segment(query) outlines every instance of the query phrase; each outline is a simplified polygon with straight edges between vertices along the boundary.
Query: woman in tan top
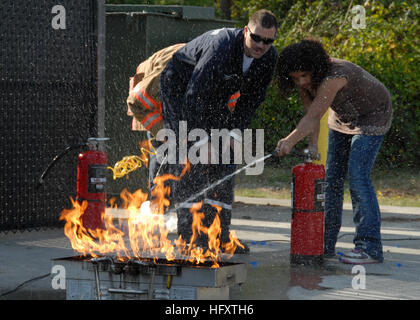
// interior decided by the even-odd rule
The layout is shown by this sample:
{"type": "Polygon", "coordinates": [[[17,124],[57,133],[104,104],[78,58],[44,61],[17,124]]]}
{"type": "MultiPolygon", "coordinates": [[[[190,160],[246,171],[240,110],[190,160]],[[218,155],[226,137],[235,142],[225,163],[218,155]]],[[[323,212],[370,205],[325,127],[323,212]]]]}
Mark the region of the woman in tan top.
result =
{"type": "Polygon", "coordinates": [[[381,217],[375,191],[370,176],[371,169],[384,137],[392,122],[392,102],[389,92],[383,84],[361,67],[345,60],[330,58],[320,43],[314,40],[304,40],[286,47],[280,54],[278,60],[277,74],[278,84],[282,94],[287,96],[297,86],[306,113],[295,128],[287,137],[279,140],[276,151],[280,157],[288,154],[299,141],[309,135],[309,149],[316,154],[320,120],[326,111],[330,108],[328,123],[329,131],[326,167],[324,257],[335,257],[335,247],[341,226],[344,186],[344,182],[348,173],[350,191],[353,207],[353,218],[356,228],[354,240],[355,250],[340,256],[339,260],[345,263],[358,264],[383,262],[383,254],[380,231],[381,217]]]}

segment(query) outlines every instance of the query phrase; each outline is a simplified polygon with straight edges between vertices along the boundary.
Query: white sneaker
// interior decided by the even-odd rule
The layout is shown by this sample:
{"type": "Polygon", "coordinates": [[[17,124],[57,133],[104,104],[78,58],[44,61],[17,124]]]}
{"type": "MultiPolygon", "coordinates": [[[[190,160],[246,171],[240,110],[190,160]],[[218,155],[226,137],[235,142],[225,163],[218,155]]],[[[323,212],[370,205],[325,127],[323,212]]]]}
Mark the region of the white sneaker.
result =
{"type": "Polygon", "coordinates": [[[371,257],[361,249],[360,248],[356,248],[351,251],[339,257],[339,261],[346,264],[356,264],[354,265],[363,264],[367,264],[380,263],[380,261],[371,257]]]}

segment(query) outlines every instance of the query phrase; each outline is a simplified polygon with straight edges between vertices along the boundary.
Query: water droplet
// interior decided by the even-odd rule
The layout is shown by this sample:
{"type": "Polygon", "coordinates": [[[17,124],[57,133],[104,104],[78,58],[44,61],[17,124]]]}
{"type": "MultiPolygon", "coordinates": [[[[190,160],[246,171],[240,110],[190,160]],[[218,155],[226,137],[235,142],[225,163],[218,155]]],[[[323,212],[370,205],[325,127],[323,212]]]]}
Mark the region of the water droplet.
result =
{"type": "Polygon", "coordinates": [[[251,267],[257,268],[258,262],[257,261],[253,261],[249,263],[253,266],[251,267]]]}

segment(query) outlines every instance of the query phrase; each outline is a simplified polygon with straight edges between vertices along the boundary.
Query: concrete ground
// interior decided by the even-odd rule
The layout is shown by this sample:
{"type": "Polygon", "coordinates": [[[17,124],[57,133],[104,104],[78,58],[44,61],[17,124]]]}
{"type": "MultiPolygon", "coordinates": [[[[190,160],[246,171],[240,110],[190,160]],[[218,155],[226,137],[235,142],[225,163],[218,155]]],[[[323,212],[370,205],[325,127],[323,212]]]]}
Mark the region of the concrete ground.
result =
{"type": "MultiPolygon", "coordinates": [[[[236,255],[230,261],[245,263],[247,270],[247,280],[241,285],[231,289],[230,298],[234,300],[357,300],[369,300],[420,299],[420,208],[398,207],[381,207],[382,215],[382,233],[385,259],[384,263],[361,266],[344,265],[337,260],[326,261],[323,266],[291,266],[289,261],[291,212],[290,201],[237,197],[233,211],[232,228],[240,239],[249,244],[252,252],[248,255],[236,255]]],[[[52,259],[67,257],[75,255],[62,229],[48,229],[50,230],[0,234],[0,299],[65,299],[65,290],[52,288],[52,259]]],[[[352,249],[352,234],[354,230],[352,219],[351,207],[344,205],[343,224],[336,250],[344,252],[352,249]]]]}

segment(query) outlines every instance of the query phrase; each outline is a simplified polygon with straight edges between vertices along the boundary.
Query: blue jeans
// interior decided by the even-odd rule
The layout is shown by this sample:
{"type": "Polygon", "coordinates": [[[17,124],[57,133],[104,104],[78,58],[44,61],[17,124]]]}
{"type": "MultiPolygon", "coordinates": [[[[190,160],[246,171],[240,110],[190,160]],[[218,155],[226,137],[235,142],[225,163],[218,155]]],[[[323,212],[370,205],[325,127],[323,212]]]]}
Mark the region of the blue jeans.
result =
{"type": "Polygon", "coordinates": [[[325,212],[325,228],[324,243],[325,255],[334,253],[338,234],[341,228],[343,203],[344,185],[347,173],[349,178],[349,186],[353,209],[353,220],[357,229],[353,240],[355,247],[362,249],[373,258],[383,262],[383,254],[380,230],[381,224],[381,216],[375,190],[370,177],[371,170],[383,140],[384,136],[350,135],[330,130],[329,135],[326,167],[325,212]]]}

